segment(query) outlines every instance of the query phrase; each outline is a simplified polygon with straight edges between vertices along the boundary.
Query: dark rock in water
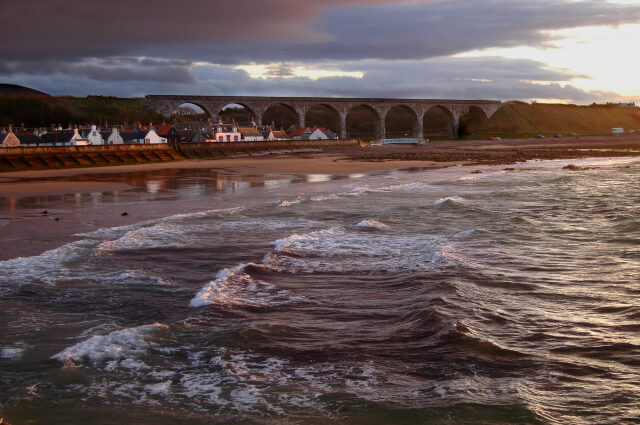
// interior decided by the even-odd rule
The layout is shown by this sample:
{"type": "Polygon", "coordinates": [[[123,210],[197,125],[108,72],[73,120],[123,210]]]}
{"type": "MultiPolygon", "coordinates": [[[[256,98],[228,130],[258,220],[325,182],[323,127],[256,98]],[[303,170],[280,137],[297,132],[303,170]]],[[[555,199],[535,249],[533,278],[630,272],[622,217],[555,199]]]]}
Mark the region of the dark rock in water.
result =
{"type": "Polygon", "coordinates": [[[40,214],[45,215],[49,214],[48,213],[48,212],[49,211],[45,210],[40,214]]]}
{"type": "Polygon", "coordinates": [[[563,167],[563,169],[575,171],[584,170],[589,170],[593,168],[591,167],[583,167],[577,166],[573,164],[569,164],[569,165],[563,167]]]}
{"type": "Polygon", "coordinates": [[[517,171],[517,169],[515,168],[504,168],[503,171],[510,172],[517,171]]]}
{"type": "Polygon", "coordinates": [[[54,219],[55,221],[59,221],[61,219],[59,217],[55,217],[54,219]]]}
{"type": "Polygon", "coordinates": [[[478,170],[480,169],[476,170],[475,170],[470,173],[474,174],[481,174],[483,173],[482,170],[478,170]]]}
{"type": "Polygon", "coordinates": [[[120,215],[123,216],[128,216],[128,213],[126,212],[124,212],[120,215]]]}

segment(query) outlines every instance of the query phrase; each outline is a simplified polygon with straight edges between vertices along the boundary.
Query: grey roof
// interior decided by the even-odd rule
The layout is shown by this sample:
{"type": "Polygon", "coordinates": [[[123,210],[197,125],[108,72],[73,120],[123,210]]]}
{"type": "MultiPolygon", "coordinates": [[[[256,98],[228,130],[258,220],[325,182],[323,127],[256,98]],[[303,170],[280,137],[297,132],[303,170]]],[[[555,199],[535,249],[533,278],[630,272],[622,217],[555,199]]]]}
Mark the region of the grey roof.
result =
{"type": "Polygon", "coordinates": [[[74,133],[74,130],[61,130],[63,131],[51,132],[42,135],[41,138],[43,143],[69,143],[74,133]]]}
{"type": "Polygon", "coordinates": [[[120,132],[120,135],[125,142],[128,141],[140,139],[143,139],[146,134],[146,131],[143,131],[137,130],[135,131],[126,131],[120,132]]]}
{"type": "Polygon", "coordinates": [[[20,144],[23,145],[38,145],[44,141],[39,137],[32,134],[15,134],[18,139],[20,140],[20,144]]]}

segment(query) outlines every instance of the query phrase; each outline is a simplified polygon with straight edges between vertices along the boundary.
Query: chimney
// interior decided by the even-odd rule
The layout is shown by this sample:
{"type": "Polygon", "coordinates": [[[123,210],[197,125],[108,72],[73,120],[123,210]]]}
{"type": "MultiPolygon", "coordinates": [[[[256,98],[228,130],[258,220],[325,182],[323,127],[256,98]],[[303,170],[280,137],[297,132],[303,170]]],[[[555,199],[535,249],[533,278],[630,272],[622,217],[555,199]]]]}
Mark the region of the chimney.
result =
{"type": "Polygon", "coordinates": [[[11,124],[9,124],[9,133],[12,133],[13,131],[13,125],[11,124]]]}

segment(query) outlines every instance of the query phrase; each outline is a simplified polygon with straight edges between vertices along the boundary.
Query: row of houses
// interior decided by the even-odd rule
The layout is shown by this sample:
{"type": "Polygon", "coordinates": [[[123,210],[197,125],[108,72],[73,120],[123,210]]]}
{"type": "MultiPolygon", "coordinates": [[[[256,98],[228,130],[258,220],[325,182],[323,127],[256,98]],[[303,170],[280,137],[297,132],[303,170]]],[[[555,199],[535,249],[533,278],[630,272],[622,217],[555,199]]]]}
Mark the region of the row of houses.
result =
{"type": "Polygon", "coordinates": [[[8,131],[4,128],[0,133],[0,146],[6,147],[29,146],[73,146],[119,144],[154,144],[167,143],[168,139],[158,134],[155,128],[143,129],[135,128],[121,129],[114,127],[110,130],[99,129],[94,125],[87,129],[56,129],[52,130],[34,129],[22,129],[14,132],[11,125],[8,131]]]}
{"type": "Polygon", "coordinates": [[[0,146],[6,147],[27,146],[71,146],[94,145],[144,144],[159,144],[188,142],[203,143],[251,141],[298,140],[336,139],[336,135],[330,129],[309,127],[301,129],[292,129],[288,132],[274,129],[270,126],[259,126],[252,122],[243,122],[239,123],[234,121],[230,123],[221,122],[168,124],[130,127],[115,126],[110,129],[92,125],[87,128],[64,129],[60,128],[42,129],[18,129],[14,131],[12,127],[0,131],[0,146]]]}

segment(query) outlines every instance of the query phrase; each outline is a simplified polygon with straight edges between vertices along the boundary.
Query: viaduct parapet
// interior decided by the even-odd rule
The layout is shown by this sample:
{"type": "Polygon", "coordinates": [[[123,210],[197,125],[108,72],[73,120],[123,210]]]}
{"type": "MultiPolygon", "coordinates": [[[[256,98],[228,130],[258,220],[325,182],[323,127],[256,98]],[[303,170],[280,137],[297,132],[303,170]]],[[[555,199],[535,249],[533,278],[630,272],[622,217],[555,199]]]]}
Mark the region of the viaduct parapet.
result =
{"type": "Polygon", "coordinates": [[[439,107],[449,115],[450,121],[450,137],[457,137],[459,132],[460,118],[475,108],[483,113],[485,119],[489,119],[502,105],[501,101],[485,100],[411,99],[367,98],[333,98],[311,97],[269,97],[247,96],[201,96],[179,95],[147,95],[144,102],[147,107],[167,117],[173,114],[180,105],[187,103],[194,104],[202,108],[206,113],[215,118],[224,107],[230,104],[238,104],[248,109],[257,123],[262,124],[262,115],[273,105],[283,105],[297,114],[299,128],[305,127],[305,117],[307,112],[315,106],[324,106],[334,111],[339,118],[338,136],[342,139],[347,138],[347,116],[352,109],[359,106],[367,107],[375,113],[376,119],[376,138],[385,139],[385,121],[387,114],[391,109],[399,107],[409,111],[414,115],[415,121],[412,136],[421,139],[423,135],[423,122],[425,114],[432,108],[439,107]]]}

